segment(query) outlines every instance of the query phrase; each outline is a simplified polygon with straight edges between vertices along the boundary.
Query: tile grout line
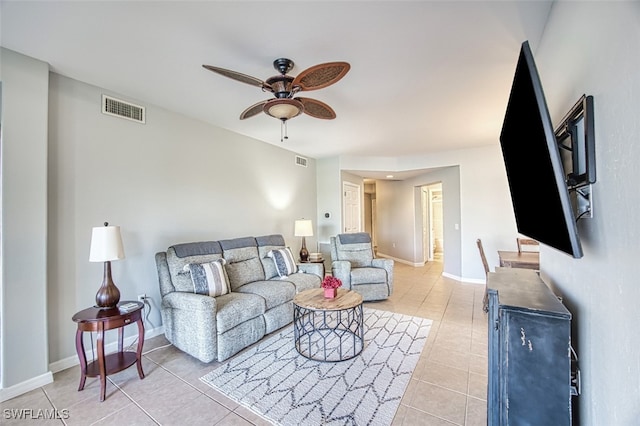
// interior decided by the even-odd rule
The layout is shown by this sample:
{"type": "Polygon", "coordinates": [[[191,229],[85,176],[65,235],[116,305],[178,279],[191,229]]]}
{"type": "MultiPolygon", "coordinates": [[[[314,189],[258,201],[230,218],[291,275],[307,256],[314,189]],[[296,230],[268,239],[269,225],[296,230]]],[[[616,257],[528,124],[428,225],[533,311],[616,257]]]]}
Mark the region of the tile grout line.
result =
{"type": "MultiPolygon", "coordinates": [[[[39,388],[41,389],[45,397],[54,410],[56,410],[57,412],[58,409],[49,396],[46,391],[44,387],[39,388]]],[[[64,420],[63,418],[58,419],[61,421],[63,425],[67,426],[67,424],[64,420]]]]}
{"type": "MultiPolygon", "coordinates": [[[[162,425],[158,421],[139,404],[135,400],[135,399],[119,386],[110,378],[107,375],[107,380],[110,382],[121,392],[135,405],[146,415],[154,422],[158,425],[162,425]]],[[[125,409],[126,406],[120,409],[113,412],[109,415],[91,424],[94,424],[100,421],[125,409]]]]}
{"type": "Polygon", "coordinates": [[[232,409],[201,390],[194,385],[157,362],[145,356],[146,359],[155,364],[162,369],[174,377],[178,379],[198,392],[219,405],[225,409],[229,411],[229,413],[234,413],[244,419],[252,423],[249,419],[247,419],[243,416],[235,412],[236,409],[242,406],[238,404],[238,407],[232,409]]]}

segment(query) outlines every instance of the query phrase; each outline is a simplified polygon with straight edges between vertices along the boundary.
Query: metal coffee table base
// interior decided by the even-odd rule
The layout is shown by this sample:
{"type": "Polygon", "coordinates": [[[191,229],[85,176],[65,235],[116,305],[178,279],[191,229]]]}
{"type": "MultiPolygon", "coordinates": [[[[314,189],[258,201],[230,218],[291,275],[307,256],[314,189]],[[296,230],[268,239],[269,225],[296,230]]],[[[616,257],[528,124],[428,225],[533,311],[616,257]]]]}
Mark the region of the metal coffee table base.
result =
{"type": "Polygon", "coordinates": [[[358,355],[362,352],[364,344],[363,311],[362,304],[339,310],[316,310],[304,308],[294,304],[294,337],[296,350],[303,356],[309,359],[327,362],[345,361],[358,355]]]}

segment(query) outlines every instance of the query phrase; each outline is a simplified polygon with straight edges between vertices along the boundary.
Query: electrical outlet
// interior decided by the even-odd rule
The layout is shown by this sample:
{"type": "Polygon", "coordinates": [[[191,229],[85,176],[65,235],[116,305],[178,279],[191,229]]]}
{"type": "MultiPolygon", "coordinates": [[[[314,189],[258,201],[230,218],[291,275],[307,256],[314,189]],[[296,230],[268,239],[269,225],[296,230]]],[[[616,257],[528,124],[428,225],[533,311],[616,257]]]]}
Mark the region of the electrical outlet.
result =
{"type": "Polygon", "coordinates": [[[146,299],[146,294],[140,294],[137,296],[137,300],[140,302],[145,303],[146,299]]]}

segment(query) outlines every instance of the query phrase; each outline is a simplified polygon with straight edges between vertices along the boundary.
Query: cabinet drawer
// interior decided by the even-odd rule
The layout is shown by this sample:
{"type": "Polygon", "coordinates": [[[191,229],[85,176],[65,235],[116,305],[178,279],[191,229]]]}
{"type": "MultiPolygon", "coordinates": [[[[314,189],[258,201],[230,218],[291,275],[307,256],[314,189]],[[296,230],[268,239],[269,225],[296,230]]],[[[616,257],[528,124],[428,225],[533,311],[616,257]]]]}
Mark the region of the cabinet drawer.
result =
{"type": "Polygon", "coordinates": [[[141,315],[139,311],[129,314],[130,315],[125,315],[108,320],[104,322],[104,330],[108,330],[125,326],[134,323],[140,319],[141,315]]]}

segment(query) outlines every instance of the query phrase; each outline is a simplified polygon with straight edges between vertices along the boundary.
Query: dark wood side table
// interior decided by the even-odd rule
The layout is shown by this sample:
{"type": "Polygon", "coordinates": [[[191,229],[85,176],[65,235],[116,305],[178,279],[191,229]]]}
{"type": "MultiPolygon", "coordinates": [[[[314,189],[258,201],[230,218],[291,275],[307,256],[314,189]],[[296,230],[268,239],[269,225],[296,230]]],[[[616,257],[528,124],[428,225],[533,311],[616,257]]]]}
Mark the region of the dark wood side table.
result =
{"type": "Polygon", "coordinates": [[[142,313],[144,305],[140,302],[123,301],[114,308],[107,308],[91,307],[76,313],[72,318],[77,324],[76,341],[76,348],[81,367],[81,376],[78,391],[82,391],[85,385],[86,377],[100,377],[101,385],[100,401],[105,401],[106,385],[106,379],[107,375],[116,373],[136,364],[140,379],[144,379],[144,373],[142,367],[142,352],[144,340],[144,326],[142,313]],[[125,326],[136,322],[138,326],[138,337],[137,352],[123,351],[123,330],[125,326]],[[97,359],[87,364],[83,340],[83,332],[97,332],[97,359]],[[112,329],[118,329],[118,352],[107,355],[104,352],[104,332],[112,329]],[[127,310],[120,308],[124,305],[133,303],[137,305],[127,310]]]}

